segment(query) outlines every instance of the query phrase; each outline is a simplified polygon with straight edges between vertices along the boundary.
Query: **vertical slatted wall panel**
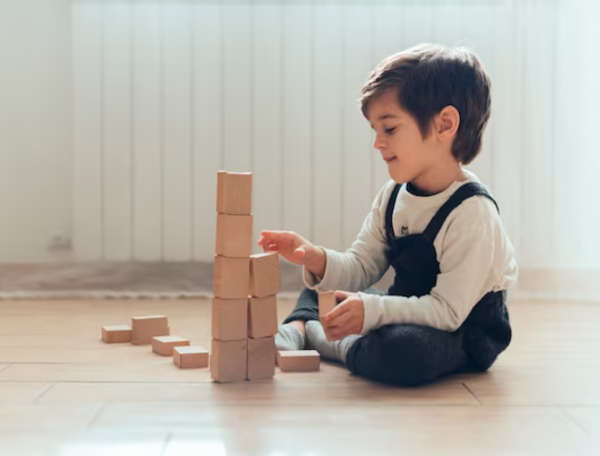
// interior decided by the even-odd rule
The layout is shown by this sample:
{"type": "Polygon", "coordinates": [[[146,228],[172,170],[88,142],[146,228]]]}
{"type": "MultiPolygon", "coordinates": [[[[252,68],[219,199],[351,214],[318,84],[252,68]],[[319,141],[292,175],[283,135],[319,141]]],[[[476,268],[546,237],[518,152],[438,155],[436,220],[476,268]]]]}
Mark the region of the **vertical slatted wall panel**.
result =
{"type": "Polygon", "coordinates": [[[104,10],[97,2],[89,0],[74,2],[72,11],[73,29],[73,98],[74,102],[73,113],[74,182],[73,203],[73,244],[79,260],[91,260],[103,258],[103,184],[102,172],[103,142],[103,68],[102,64],[104,27],[104,10]]]}
{"type": "MultiPolygon", "coordinates": [[[[523,9],[510,2],[457,4],[453,2],[297,2],[161,1],[139,0],[100,2],[73,0],[74,129],[74,244],[79,259],[211,260],[214,250],[216,170],[254,171],[255,241],[261,229],[293,229],[315,242],[337,249],[346,249],[353,240],[377,190],[389,179],[387,168],[372,146],[372,133],[358,106],[359,91],[373,65],[385,56],[422,41],[439,41],[470,46],[478,52],[495,80],[495,106],[509,104],[524,113],[537,109],[530,104],[551,94],[552,84],[541,84],[528,99],[505,101],[519,91],[520,63],[507,73],[505,63],[518,48],[516,33],[510,26],[523,9]]],[[[518,213],[519,196],[533,185],[517,188],[497,178],[519,166],[501,156],[504,148],[536,149],[523,165],[528,173],[547,151],[547,139],[529,137],[522,143],[515,139],[513,111],[505,107],[495,111],[481,156],[470,167],[506,201],[503,217],[515,231],[525,214],[518,213]]],[[[537,220],[523,238],[534,238],[551,209],[552,201],[536,206],[539,196],[552,191],[541,181],[547,178],[549,164],[531,177],[540,187],[523,207],[538,207],[537,220]]],[[[552,61],[541,57],[525,69],[526,82],[535,87],[531,65],[540,65],[550,73],[552,61]]],[[[522,119],[521,131],[543,127],[551,113],[542,119],[522,119]]],[[[531,260],[546,248],[545,235],[531,250],[531,260]]],[[[545,45],[525,30],[525,39],[541,48],[545,45]]],[[[548,13],[547,33],[551,33],[552,15],[548,13]]]]}

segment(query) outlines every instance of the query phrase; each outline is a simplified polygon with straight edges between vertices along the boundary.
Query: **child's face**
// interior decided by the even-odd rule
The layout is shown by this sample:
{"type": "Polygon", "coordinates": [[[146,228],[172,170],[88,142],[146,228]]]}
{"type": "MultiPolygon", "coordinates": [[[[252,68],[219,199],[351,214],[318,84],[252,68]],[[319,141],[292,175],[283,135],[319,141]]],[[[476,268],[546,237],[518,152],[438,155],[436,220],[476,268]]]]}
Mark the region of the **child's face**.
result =
{"type": "Polygon", "coordinates": [[[374,146],[381,153],[382,157],[387,164],[389,175],[396,182],[409,182],[413,181],[430,169],[436,144],[434,135],[430,134],[423,140],[418,124],[410,114],[398,105],[396,91],[391,90],[384,93],[369,103],[367,114],[368,119],[375,133],[374,146]]]}

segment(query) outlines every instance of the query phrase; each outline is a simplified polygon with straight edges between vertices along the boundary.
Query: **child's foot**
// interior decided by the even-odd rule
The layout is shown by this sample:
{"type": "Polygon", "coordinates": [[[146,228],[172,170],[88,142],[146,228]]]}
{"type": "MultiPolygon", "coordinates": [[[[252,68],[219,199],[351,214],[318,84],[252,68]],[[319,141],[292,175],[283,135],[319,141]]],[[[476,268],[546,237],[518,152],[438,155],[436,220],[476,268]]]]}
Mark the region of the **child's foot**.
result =
{"type": "Polygon", "coordinates": [[[275,341],[276,348],[283,351],[290,350],[303,350],[305,346],[305,330],[303,321],[296,320],[286,324],[280,325],[274,339],[275,341]]]}
{"type": "Polygon", "coordinates": [[[348,350],[361,336],[356,334],[350,335],[338,341],[331,341],[327,340],[322,324],[317,320],[306,321],[306,339],[307,349],[312,349],[317,350],[320,354],[322,359],[326,359],[332,361],[337,361],[345,364],[348,350]]]}

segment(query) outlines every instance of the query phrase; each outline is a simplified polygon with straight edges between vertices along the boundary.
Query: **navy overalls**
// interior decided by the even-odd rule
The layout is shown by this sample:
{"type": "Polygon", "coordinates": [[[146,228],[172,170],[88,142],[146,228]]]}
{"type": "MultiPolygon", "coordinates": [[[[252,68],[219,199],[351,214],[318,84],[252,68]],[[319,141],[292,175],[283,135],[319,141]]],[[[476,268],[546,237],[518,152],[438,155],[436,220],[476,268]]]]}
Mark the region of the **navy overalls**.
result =
{"type": "MultiPolygon", "coordinates": [[[[454,333],[427,326],[412,324],[389,324],[373,330],[356,341],[348,350],[346,363],[351,372],[375,380],[396,385],[413,386],[432,381],[441,376],[455,372],[471,370],[487,370],[511,341],[511,330],[506,303],[506,289],[495,292],[489,292],[477,303],[461,326],[454,333]]],[[[433,242],[449,213],[464,200],[475,195],[485,195],[498,207],[495,201],[479,183],[469,182],[459,187],[434,215],[423,233],[407,235],[396,239],[393,231],[392,216],[397,195],[403,183],[395,185],[386,209],[387,259],[395,271],[394,282],[388,290],[387,295],[420,296],[428,294],[435,285],[440,271],[433,242]]],[[[318,320],[318,293],[305,287],[294,310],[284,323],[295,320],[318,320]]],[[[466,287],[469,280],[465,277],[466,287]]]]}

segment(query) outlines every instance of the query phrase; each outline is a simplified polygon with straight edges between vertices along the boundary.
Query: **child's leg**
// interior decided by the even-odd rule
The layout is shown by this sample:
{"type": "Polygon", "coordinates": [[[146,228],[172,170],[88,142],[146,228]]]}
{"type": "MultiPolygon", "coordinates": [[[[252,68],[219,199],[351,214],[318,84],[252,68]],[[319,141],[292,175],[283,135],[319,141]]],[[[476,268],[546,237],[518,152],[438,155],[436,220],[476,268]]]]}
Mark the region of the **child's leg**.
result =
{"type": "Polygon", "coordinates": [[[313,349],[318,351],[322,359],[331,361],[340,362],[345,364],[348,350],[361,335],[355,334],[350,335],[342,339],[335,341],[329,341],[326,336],[324,330],[320,321],[311,320],[306,322],[306,343],[307,349],[313,349]]]}
{"type": "Polygon", "coordinates": [[[318,293],[314,290],[308,288],[304,288],[301,293],[296,304],[296,306],[292,312],[282,323],[285,324],[297,320],[307,321],[308,320],[319,320],[318,311],[318,293]]]}
{"type": "Polygon", "coordinates": [[[396,324],[383,326],[358,339],[349,349],[347,353],[346,364],[353,373],[375,380],[397,385],[408,386],[414,386],[429,382],[441,376],[462,370],[470,366],[469,358],[463,349],[463,334],[461,330],[452,333],[425,326],[406,324],[396,324]]]}

